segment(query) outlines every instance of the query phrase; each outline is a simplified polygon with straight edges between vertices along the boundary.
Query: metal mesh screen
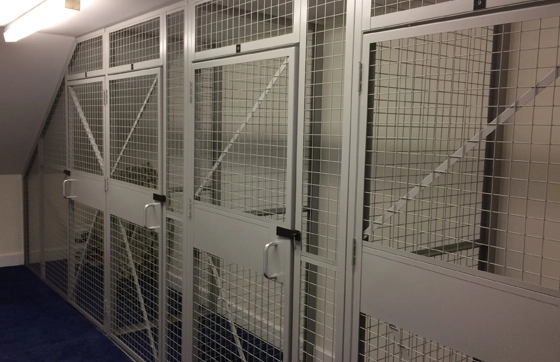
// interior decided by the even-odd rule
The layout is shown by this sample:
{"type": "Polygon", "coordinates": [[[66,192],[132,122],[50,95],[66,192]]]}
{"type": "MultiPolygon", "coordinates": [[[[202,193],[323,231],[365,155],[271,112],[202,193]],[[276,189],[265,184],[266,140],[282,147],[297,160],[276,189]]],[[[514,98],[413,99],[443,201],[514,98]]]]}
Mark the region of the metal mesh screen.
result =
{"type": "Polygon", "coordinates": [[[371,0],[371,15],[372,17],[398,12],[400,12],[412,9],[450,1],[451,0],[371,0]]]}
{"type": "Polygon", "coordinates": [[[245,0],[226,1],[222,0],[213,0],[197,5],[195,11],[196,31],[196,38],[195,51],[200,51],[212,49],[285,35],[293,32],[293,24],[292,20],[294,8],[294,0],[265,0],[261,1],[245,0]]]}
{"type": "Polygon", "coordinates": [[[65,85],[63,81],[56,95],[54,103],[51,109],[42,135],[43,141],[43,163],[47,165],[66,167],[67,163],[67,146],[66,113],[66,100],[65,85]]]}
{"type": "Polygon", "coordinates": [[[559,190],[560,160],[556,157],[560,141],[559,124],[556,119],[556,89],[558,75],[559,25],[558,17],[485,28],[479,28],[383,42],[372,45],[370,71],[376,76],[370,82],[369,120],[375,125],[368,130],[367,177],[365,239],[429,257],[432,252],[444,254],[446,260],[558,290],[560,286],[560,241],[557,237],[560,223],[559,190]]]}
{"type": "Polygon", "coordinates": [[[158,269],[159,259],[158,247],[159,243],[158,234],[148,229],[115,216],[111,216],[111,309],[112,315],[110,328],[112,333],[142,359],[146,361],[153,361],[158,359],[158,349],[159,297],[158,269]]]}
{"type": "Polygon", "coordinates": [[[25,179],[26,195],[26,227],[27,244],[26,255],[26,262],[30,269],[38,275],[41,275],[41,264],[43,259],[42,254],[42,228],[41,224],[42,214],[42,197],[40,169],[38,157],[34,155],[34,160],[31,165],[25,179]]]}
{"type": "Polygon", "coordinates": [[[166,156],[167,164],[167,211],[183,213],[183,185],[184,181],[183,168],[184,133],[185,116],[184,79],[184,10],[167,16],[167,129],[167,152],[166,156]]]}
{"type": "Polygon", "coordinates": [[[288,101],[288,58],[277,58],[203,69],[196,71],[195,127],[195,197],[200,200],[227,208],[277,220],[285,220],[287,159],[288,101]]]}
{"type": "Polygon", "coordinates": [[[345,51],[346,41],[346,1],[334,2],[329,0],[313,1],[308,4],[308,16],[305,73],[305,94],[304,101],[305,113],[303,163],[303,196],[302,205],[303,251],[327,259],[334,264],[331,270],[315,265],[311,260],[300,265],[302,278],[301,284],[300,331],[299,357],[301,361],[332,360],[336,354],[335,347],[335,287],[337,275],[335,264],[337,260],[339,217],[339,190],[341,183],[344,88],[345,51]]]}
{"type": "Polygon", "coordinates": [[[42,166],[42,189],[43,207],[42,211],[43,225],[43,240],[45,271],[45,278],[60,294],[67,295],[68,282],[68,201],[62,197],[60,191],[62,183],[66,179],[66,175],[60,170],[42,166]]]}
{"type": "Polygon", "coordinates": [[[128,27],[109,33],[109,66],[113,67],[141,62],[160,58],[160,19],[159,17],[128,27]]]}
{"type": "Polygon", "coordinates": [[[103,113],[104,109],[103,100],[103,83],[101,82],[68,85],[68,92],[70,140],[70,160],[72,169],[99,175],[103,175],[103,113]]]}
{"type": "Polygon", "coordinates": [[[77,44],[69,64],[68,67],[68,74],[70,75],[89,72],[103,69],[103,39],[101,35],[78,43],[77,44]]]}
{"type": "Polygon", "coordinates": [[[110,120],[110,155],[111,165],[110,176],[114,179],[145,187],[154,188],[158,187],[159,177],[158,173],[159,165],[159,106],[158,102],[159,92],[158,82],[159,78],[156,74],[112,80],[109,83],[110,120]]]}
{"type": "Polygon", "coordinates": [[[248,269],[195,248],[194,273],[194,339],[193,343],[194,359],[200,361],[228,361],[232,360],[259,361],[282,361],[284,342],[282,337],[284,318],[283,312],[284,288],[281,283],[265,279],[261,274],[248,269]]]}
{"type": "Polygon", "coordinates": [[[104,212],[75,201],[70,201],[70,245],[69,249],[70,255],[69,266],[70,270],[69,279],[70,283],[69,298],[79,308],[99,323],[103,324],[104,316],[104,292],[105,288],[104,273],[104,212]]]}
{"type": "Polygon", "coordinates": [[[336,280],[337,274],[335,270],[317,266],[311,263],[305,262],[301,262],[301,269],[302,277],[300,287],[301,298],[303,306],[300,318],[300,334],[299,357],[299,361],[335,361],[335,349],[334,351],[336,316],[335,310],[336,280]]]}
{"type": "Polygon", "coordinates": [[[165,275],[167,292],[166,297],[166,318],[167,332],[166,360],[169,362],[180,362],[182,354],[182,299],[183,293],[182,289],[183,267],[183,229],[182,222],[169,218],[167,220],[167,230],[166,273],[165,275]]]}
{"type": "Polygon", "coordinates": [[[480,360],[454,350],[390,324],[384,322],[365,314],[361,314],[360,317],[361,324],[360,329],[359,361],[364,362],[399,362],[404,361],[443,362],[475,362],[480,360]]]}

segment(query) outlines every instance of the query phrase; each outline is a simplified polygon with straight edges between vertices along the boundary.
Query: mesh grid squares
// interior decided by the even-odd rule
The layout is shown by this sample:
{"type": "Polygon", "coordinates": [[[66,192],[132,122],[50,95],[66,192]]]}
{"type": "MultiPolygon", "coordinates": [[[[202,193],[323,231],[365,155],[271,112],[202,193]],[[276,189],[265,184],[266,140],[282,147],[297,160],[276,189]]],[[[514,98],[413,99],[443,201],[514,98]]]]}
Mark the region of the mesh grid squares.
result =
{"type": "Polygon", "coordinates": [[[435,341],[431,341],[427,339],[390,324],[381,321],[375,318],[365,314],[361,314],[359,357],[359,361],[364,362],[399,362],[403,361],[442,362],[477,362],[479,360],[457,351],[441,345],[435,341]]]}
{"type": "Polygon", "coordinates": [[[112,334],[120,340],[135,353],[146,361],[155,361],[158,357],[158,350],[159,298],[159,255],[158,250],[159,240],[158,233],[115,216],[111,216],[111,309],[112,315],[110,329],[112,334]]]}
{"type": "Polygon", "coordinates": [[[392,13],[401,12],[408,10],[432,5],[446,2],[452,0],[371,0],[371,15],[372,17],[384,15],[392,13]]]}
{"type": "Polygon", "coordinates": [[[212,255],[201,250],[195,249],[194,291],[194,324],[193,359],[200,361],[232,360],[261,361],[283,361],[283,355],[284,295],[284,286],[280,283],[266,279],[260,274],[244,267],[212,255]]]}
{"type": "Polygon", "coordinates": [[[184,84],[184,11],[180,11],[167,16],[167,133],[167,151],[166,155],[167,167],[167,211],[179,213],[183,213],[183,192],[184,176],[183,172],[184,168],[183,164],[185,111],[184,84]]]}
{"type": "Polygon", "coordinates": [[[39,159],[36,152],[25,179],[27,214],[26,232],[27,236],[26,261],[30,269],[38,275],[41,275],[41,265],[43,261],[42,248],[42,220],[43,214],[42,209],[41,170],[39,163],[39,159]]]}
{"type": "Polygon", "coordinates": [[[111,178],[147,188],[157,188],[159,184],[159,129],[160,125],[159,104],[159,76],[153,74],[120,79],[110,80],[109,84],[110,124],[110,155],[111,165],[110,174],[111,178]]]}
{"type": "Polygon", "coordinates": [[[183,229],[182,222],[167,217],[167,230],[166,273],[166,286],[167,290],[166,297],[166,324],[167,332],[166,360],[169,362],[180,362],[182,354],[182,314],[183,292],[182,288],[183,268],[183,229]]]}
{"type": "Polygon", "coordinates": [[[85,313],[102,325],[104,321],[104,292],[105,288],[104,273],[104,245],[105,241],[104,228],[104,213],[100,210],[75,201],[70,201],[70,241],[69,280],[70,284],[69,293],[69,299],[85,313]]]}
{"type": "Polygon", "coordinates": [[[375,126],[368,133],[369,143],[375,147],[370,152],[368,184],[366,214],[370,214],[364,236],[368,240],[422,255],[440,254],[444,260],[558,290],[560,286],[560,241],[556,236],[560,222],[557,196],[560,167],[555,152],[560,144],[555,113],[559,40],[559,18],[550,18],[531,21],[388,41],[372,45],[370,70],[376,75],[371,82],[369,117],[375,126]],[[488,124],[497,120],[501,121],[494,130],[488,124]],[[541,84],[537,93],[531,93],[537,83],[541,84]],[[481,137],[479,142],[468,140],[481,137]]]}
{"type": "Polygon", "coordinates": [[[294,32],[292,19],[294,8],[294,0],[266,0],[262,1],[248,0],[237,0],[231,1],[213,0],[197,5],[195,9],[196,33],[195,47],[196,51],[221,48],[227,46],[276,37],[294,32]]]}
{"type": "Polygon", "coordinates": [[[43,142],[43,164],[54,166],[66,167],[67,163],[67,142],[66,119],[66,98],[65,85],[64,81],[59,88],[53,105],[49,113],[42,136],[43,142]]]}
{"type": "Polygon", "coordinates": [[[123,65],[127,65],[160,58],[160,19],[159,17],[128,27],[109,33],[109,67],[115,67],[123,65]]]}
{"type": "Polygon", "coordinates": [[[195,197],[205,202],[223,207],[277,220],[284,220],[286,203],[288,108],[288,58],[276,58],[202,69],[196,72],[195,125],[195,197]]]}
{"type": "Polygon", "coordinates": [[[98,175],[103,175],[103,128],[104,111],[103,98],[103,82],[94,82],[90,83],[68,85],[69,123],[70,147],[71,151],[70,156],[70,160],[72,169],[98,175]]]}
{"type": "Polygon", "coordinates": [[[71,75],[99,70],[103,69],[103,40],[102,36],[98,36],[78,43],[77,44],[68,67],[68,74],[71,75]]]}

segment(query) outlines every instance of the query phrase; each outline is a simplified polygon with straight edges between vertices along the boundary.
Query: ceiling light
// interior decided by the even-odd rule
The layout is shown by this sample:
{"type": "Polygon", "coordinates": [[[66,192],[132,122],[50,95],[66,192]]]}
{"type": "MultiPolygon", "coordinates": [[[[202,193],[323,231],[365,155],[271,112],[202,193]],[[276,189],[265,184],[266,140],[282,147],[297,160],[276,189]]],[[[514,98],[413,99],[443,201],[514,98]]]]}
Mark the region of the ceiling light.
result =
{"type": "MultiPolygon", "coordinates": [[[[5,28],[4,37],[6,42],[15,42],[32,34],[43,29],[50,27],[64,21],[78,12],[67,7],[67,3],[76,3],[76,0],[46,0],[14,21],[5,28]]],[[[79,7],[79,0],[78,1],[78,9],[79,7]]]]}
{"type": "Polygon", "coordinates": [[[45,0],[0,0],[0,26],[5,26],[19,17],[44,1],[45,0]]]}

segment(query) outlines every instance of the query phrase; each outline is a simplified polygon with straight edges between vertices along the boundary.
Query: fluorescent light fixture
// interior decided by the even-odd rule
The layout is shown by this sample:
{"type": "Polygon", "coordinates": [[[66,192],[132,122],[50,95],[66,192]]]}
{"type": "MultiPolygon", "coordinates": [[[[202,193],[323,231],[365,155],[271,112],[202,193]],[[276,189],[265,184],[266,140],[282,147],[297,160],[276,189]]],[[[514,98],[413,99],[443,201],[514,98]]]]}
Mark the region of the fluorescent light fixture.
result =
{"type": "MultiPolygon", "coordinates": [[[[32,34],[43,29],[50,27],[66,20],[79,12],[66,8],[66,0],[46,0],[34,8],[17,19],[6,27],[4,33],[5,42],[15,42],[32,34]]],[[[17,2],[22,0],[13,0],[17,2]]]]}
{"type": "Polygon", "coordinates": [[[38,5],[45,0],[0,0],[0,26],[5,26],[38,5]]]}

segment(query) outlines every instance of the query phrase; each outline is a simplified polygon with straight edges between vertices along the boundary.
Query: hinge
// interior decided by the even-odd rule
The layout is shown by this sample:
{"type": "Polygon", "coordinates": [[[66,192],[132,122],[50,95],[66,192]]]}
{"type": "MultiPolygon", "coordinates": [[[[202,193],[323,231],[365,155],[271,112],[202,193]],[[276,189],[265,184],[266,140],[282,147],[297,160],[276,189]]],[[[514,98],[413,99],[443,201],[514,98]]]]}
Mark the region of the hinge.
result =
{"type": "Polygon", "coordinates": [[[189,219],[192,218],[192,200],[193,199],[189,198],[188,203],[188,213],[189,219]]]}
{"type": "Polygon", "coordinates": [[[359,78],[358,89],[358,93],[361,93],[362,89],[362,85],[363,71],[363,66],[362,62],[359,62],[359,78]]]}
{"type": "Polygon", "coordinates": [[[104,184],[105,188],[106,193],[107,192],[109,188],[109,182],[108,178],[105,178],[105,186],[104,184]]]}
{"type": "Polygon", "coordinates": [[[108,103],[108,92],[105,88],[103,95],[103,100],[105,105],[109,104],[108,103]]]}
{"type": "Polygon", "coordinates": [[[352,261],[352,265],[355,266],[356,264],[357,245],[357,243],[356,238],[353,238],[353,244],[352,261]]]}

